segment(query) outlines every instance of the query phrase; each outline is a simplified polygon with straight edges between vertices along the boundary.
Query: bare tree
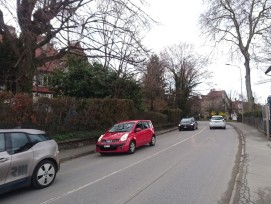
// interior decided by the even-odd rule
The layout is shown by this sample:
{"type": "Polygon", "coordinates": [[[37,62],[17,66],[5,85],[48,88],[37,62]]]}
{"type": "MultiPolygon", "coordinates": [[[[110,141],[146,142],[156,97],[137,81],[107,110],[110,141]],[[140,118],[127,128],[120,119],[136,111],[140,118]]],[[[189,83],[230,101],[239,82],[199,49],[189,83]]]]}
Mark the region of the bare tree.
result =
{"type": "Polygon", "coordinates": [[[239,94],[239,99],[237,99],[238,95],[238,93],[236,91],[230,90],[225,94],[227,94],[229,101],[229,105],[228,103],[224,103],[227,105],[227,108],[229,111],[230,116],[233,112],[233,102],[237,100],[239,100],[239,102],[243,100],[242,96],[240,95],[239,94]]]}
{"type": "Polygon", "coordinates": [[[193,45],[185,43],[179,43],[181,44],[171,46],[164,49],[165,50],[161,53],[161,57],[165,65],[170,76],[174,82],[175,86],[175,96],[176,104],[175,102],[176,107],[181,109],[185,112],[185,107],[187,107],[187,103],[189,96],[191,96],[196,87],[203,82],[205,78],[211,77],[211,73],[204,69],[208,62],[206,58],[197,55],[194,49],[193,45]]]}
{"type": "Polygon", "coordinates": [[[164,89],[165,85],[164,72],[164,67],[162,62],[157,55],[152,55],[150,59],[147,64],[143,73],[143,84],[144,88],[143,89],[145,94],[146,100],[147,98],[150,102],[150,110],[153,111],[154,109],[154,102],[155,100],[160,98],[160,99],[164,97],[164,89]]]}
{"type": "Polygon", "coordinates": [[[18,68],[16,79],[17,91],[22,92],[31,90],[33,76],[37,68],[49,61],[62,58],[68,53],[76,53],[73,51],[80,48],[80,53],[84,52],[89,59],[102,59],[106,67],[114,60],[120,64],[131,65],[135,65],[142,62],[145,59],[143,53],[147,50],[141,43],[143,31],[148,30],[152,20],[141,8],[145,4],[143,0],[134,1],[130,0],[113,0],[109,1],[105,0],[19,0],[15,2],[6,0],[0,0],[0,33],[5,40],[9,41],[10,47],[17,58],[16,62],[13,66],[18,68]],[[39,57],[35,56],[35,51],[49,43],[54,43],[58,51],[55,55],[51,56],[41,55],[39,57]],[[14,40],[14,34],[10,32],[9,25],[16,27],[19,34],[19,47],[14,40]],[[75,46],[80,42],[80,47],[75,46]]]}
{"type": "Polygon", "coordinates": [[[250,110],[254,109],[254,99],[251,86],[251,62],[252,58],[257,57],[257,51],[260,51],[259,47],[264,44],[262,40],[266,38],[267,34],[270,33],[271,21],[271,2],[267,0],[204,0],[207,6],[206,11],[200,16],[200,23],[205,34],[209,34],[212,39],[216,42],[224,42],[228,43],[236,48],[235,51],[239,53],[243,56],[246,73],[245,79],[247,95],[250,110]]]}

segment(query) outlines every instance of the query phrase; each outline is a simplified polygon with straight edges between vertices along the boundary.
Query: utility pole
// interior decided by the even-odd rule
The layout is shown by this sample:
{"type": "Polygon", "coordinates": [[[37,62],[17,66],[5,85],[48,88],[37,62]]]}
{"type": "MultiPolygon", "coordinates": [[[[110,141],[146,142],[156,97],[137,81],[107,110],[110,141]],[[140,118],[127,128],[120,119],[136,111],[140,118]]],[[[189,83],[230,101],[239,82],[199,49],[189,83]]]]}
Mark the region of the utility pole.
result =
{"type": "Polygon", "coordinates": [[[242,107],[242,124],[243,122],[243,118],[244,114],[243,116],[244,110],[243,93],[242,82],[242,76],[241,69],[238,65],[226,64],[226,65],[230,66],[234,66],[238,68],[239,68],[240,72],[241,87],[241,93],[242,107]]]}

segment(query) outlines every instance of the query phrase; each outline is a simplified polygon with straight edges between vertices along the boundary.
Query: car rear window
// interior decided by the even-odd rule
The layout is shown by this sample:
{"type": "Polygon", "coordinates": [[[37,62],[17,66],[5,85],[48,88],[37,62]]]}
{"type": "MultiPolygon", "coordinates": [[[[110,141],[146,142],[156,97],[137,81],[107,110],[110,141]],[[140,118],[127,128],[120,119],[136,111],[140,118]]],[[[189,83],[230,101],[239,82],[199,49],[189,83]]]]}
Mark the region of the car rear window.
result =
{"type": "Polygon", "coordinates": [[[30,134],[29,137],[31,142],[35,144],[41,142],[46,141],[52,139],[46,134],[30,134]]]}
{"type": "Polygon", "coordinates": [[[143,123],[142,121],[143,129],[145,129],[149,128],[149,124],[148,123],[144,121],[143,123]]]}
{"type": "Polygon", "coordinates": [[[10,136],[12,147],[10,152],[11,154],[18,153],[28,150],[30,147],[31,149],[31,144],[28,139],[25,133],[13,132],[15,133],[10,133],[10,136]]]}
{"type": "Polygon", "coordinates": [[[213,117],[210,119],[215,120],[223,120],[223,117],[213,117]]]}
{"type": "Polygon", "coordinates": [[[150,128],[153,128],[153,125],[151,121],[148,121],[148,124],[150,128]]]}

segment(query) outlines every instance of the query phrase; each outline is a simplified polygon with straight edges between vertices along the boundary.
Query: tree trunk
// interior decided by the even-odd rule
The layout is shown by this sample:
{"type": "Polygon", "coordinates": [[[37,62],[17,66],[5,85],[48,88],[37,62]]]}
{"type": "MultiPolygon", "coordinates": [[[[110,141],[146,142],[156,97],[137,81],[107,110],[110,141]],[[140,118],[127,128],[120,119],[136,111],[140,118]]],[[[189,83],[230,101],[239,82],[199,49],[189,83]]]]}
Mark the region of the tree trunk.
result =
{"type": "Polygon", "coordinates": [[[251,83],[250,66],[250,62],[249,58],[245,56],[245,63],[244,63],[246,71],[245,79],[247,94],[248,101],[249,107],[249,111],[255,110],[254,109],[255,107],[254,102],[254,98],[252,92],[251,83]]]}

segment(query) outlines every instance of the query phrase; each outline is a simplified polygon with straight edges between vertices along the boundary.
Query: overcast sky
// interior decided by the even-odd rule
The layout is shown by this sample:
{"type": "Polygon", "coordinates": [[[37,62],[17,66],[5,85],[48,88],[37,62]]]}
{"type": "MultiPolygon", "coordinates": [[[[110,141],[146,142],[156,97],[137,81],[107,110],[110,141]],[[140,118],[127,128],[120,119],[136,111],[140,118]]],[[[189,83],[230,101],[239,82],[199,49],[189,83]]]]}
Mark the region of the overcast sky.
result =
{"type": "MultiPolygon", "coordinates": [[[[211,50],[206,44],[204,38],[200,34],[198,23],[199,16],[202,11],[203,6],[201,5],[202,0],[191,0],[187,1],[179,0],[145,0],[150,4],[146,11],[157,21],[160,22],[160,26],[155,26],[145,38],[145,44],[158,54],[164,47],[183,42],[187,42],[195,45],[200,53],[205,53],[207,56],[211,50]]],[[[220,48],[220,54],[217,54],[212,63],[207,68],[213,71],[213,87],[199,87],[203,94],[207,94],[210,88],[214,88],[218,90],[224,90],[227,92],[234,91],[240,94],[241,90],[240,71],[238,67],[241,67],[242,77],[242,86],[244,97],[246,97],[245,76],[245,72],[242,60],[238,62],[229,62],[228,57],[223,51],[223,48],[220,48]],[[236,65],[237,66],[228,66],[224,64],[229,63],[236,65]]],[[[252,90],[255,94],[255,98],[261,103],[265,103],[268,95],[271,95],[271,82],[258,85],[256,83],[263,80],[270,79],[271,81],[271,76],[264,75],[264,71],[268,68],[266,65],[262,65],[260,69],[252,69],[251,75],[252,85],[252,90]]]]}

